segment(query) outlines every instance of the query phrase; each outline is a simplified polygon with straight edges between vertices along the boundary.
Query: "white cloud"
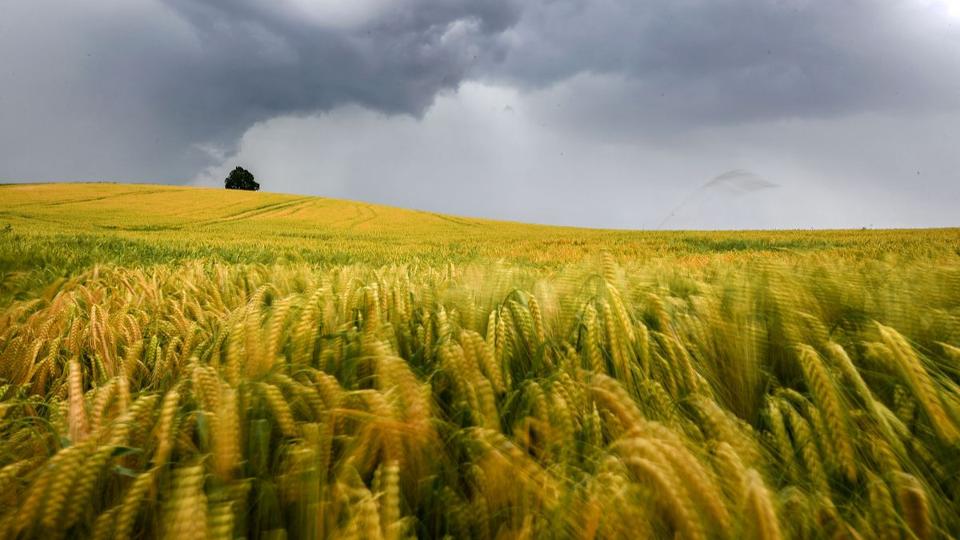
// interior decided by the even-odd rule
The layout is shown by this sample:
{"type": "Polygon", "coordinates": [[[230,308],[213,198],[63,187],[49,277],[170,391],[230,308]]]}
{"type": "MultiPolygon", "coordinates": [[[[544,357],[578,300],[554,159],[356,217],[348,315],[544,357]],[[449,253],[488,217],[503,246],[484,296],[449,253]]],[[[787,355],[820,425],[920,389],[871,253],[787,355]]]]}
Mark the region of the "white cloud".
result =
{"type": "Polygon", "coordinates": [[[939,9],[949,17],[960,18],[960,0],[926,0],[923,4],[929,5],[931,4],[939,9]]]}

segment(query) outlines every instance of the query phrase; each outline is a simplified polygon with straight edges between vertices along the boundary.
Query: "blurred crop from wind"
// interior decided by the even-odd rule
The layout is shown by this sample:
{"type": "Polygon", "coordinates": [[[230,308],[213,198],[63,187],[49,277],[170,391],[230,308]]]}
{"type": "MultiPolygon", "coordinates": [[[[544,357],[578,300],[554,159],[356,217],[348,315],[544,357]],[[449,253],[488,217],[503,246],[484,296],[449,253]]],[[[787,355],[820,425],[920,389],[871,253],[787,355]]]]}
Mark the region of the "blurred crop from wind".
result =
{"type": "Polygon", "coordinates": [[[152,186],[51,184],[0,186],[0,538],[410,538],[946,538],[960,530],[960,231],[628,232],[549,227],[463,218],[327,199],[152,186]]]}

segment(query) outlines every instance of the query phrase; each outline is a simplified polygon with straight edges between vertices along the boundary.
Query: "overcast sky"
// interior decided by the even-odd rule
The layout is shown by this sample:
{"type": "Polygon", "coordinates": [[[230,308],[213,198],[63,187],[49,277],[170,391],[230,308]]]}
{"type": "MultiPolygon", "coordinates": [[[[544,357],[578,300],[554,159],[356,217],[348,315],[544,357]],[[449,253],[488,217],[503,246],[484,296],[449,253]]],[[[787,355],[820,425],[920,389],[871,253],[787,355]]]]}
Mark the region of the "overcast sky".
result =
{"type": "Polygon", "coordinates": [[[83,0],[0,0],[0,181],[101,180],[220,186],[228,170],[239,164],[253,171],[264,190],[348,198],[451,213],[548,223],[625,228],[756,228],[958,226],[960,211],[960,0],[83,0]]]}

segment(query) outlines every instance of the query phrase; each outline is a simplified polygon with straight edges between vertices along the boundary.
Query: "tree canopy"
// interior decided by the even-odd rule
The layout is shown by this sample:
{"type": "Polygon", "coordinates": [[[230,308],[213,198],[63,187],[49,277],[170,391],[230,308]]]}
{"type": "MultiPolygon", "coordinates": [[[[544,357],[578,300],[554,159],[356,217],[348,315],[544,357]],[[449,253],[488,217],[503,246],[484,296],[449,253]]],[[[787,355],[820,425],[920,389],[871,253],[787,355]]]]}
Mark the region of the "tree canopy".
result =
{"type": "Polygon", "coordinates": [[[225,185],[226,189],[238,189],[243,190],[258,191],[260,186],[254,179],[254,175],[248,171],[238,166],[233,170],[225,180],[225,185]]]}

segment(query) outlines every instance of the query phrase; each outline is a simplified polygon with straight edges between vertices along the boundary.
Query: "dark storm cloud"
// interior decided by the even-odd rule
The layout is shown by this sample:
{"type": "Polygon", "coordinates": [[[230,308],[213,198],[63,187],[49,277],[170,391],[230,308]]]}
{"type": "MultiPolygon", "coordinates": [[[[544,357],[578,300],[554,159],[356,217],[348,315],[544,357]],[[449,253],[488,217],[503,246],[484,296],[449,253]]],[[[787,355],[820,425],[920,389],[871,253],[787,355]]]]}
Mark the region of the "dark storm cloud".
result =
{"type": "Polygon", "coordinates": [[[423,0],[334,2],[229,0],[131,0],[127,3],[14,0],[0,31],[0,79],[6,95],[1,101],[0,176],[8,178],[66,178],[185,179],[196,173],[207,158],[197,147],[230,147],[250,125],[277,115],[326,110],[349,102],[387,113],[421,114],[440,90],[456,88],[479,56],[494,57],[499,46],[491,38],[514,23],[519,13],[514,0],[423,0]]]}
{"type": "Polygon", "coordinates": [[[553,0],[527,9],[520,21],[503,39],[509,43],[507,58],[485,67],[492,73],[512,83],[538,88],[573,78],[568,88],[555,97],[574,126],[592,125],[601,131],[646,130],[657,134],[706,125],[749,122],[788,117],[831,117],[878,110],[927,110],[960,105],[960,27],[938,0],[856,0],[834,1],[786,0],[696,0],[641,2],[626,0],[553,0]]]}
{"type": "Polygon", "coordinates": [[[239,124],[280,114],[325,110],[344,103],[355,103],[390,113],[421,113],[440,89],[456,87],[480,52],[496,49],[489,37],[512,25],[518,13],[511,0],[466,0],[435,2],[408,0],[396,2],[355,2],[361,7],[350,7],[350,2],[333,3],[361,13],[341,14],[331,22],[331,10],[312,11],[310,2],[291,3],[250,0],[162,0],[192,27],[200,53],[177,67],[168,89],[204,119],[220,123],[240,117],[239,124]],[[178,92],[181,83],[194,79],[178,92]]]}

